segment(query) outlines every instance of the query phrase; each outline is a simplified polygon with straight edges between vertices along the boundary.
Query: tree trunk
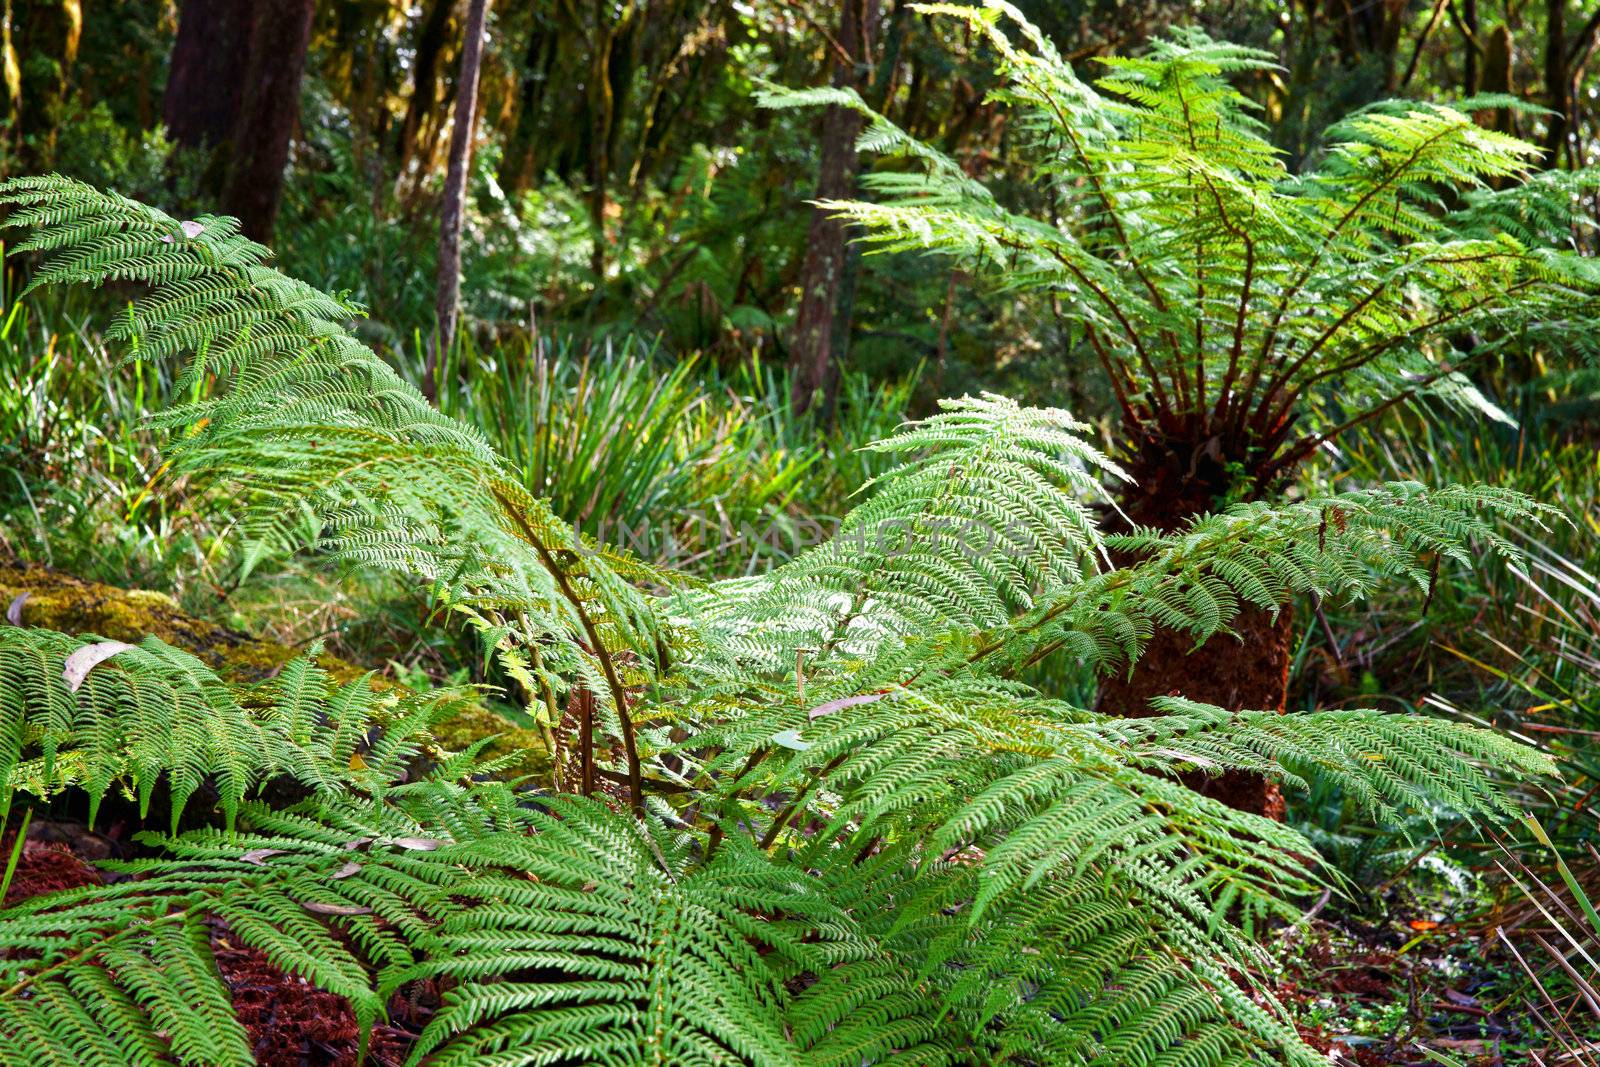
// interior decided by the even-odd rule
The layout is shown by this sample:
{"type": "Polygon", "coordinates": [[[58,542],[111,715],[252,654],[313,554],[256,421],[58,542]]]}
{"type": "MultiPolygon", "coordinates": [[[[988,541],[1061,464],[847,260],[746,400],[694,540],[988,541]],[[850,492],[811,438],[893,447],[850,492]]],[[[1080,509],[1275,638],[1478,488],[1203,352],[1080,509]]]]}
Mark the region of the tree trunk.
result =
{"type": "Polygon", "coordinates": [[[444,46],[450,16],[455,8],[456,0],[434,0],[418,30],[412,65],[411,90],[395,147],[395,156],[402,170],[411,156],[416,138],[424,122],[436,104],[438,60],[444,46]]]}
{"type": "Polygon", "coordinates": [[[436,302],[437,336],[427,359],[423,388],[430,400],[436,399],[438,354],[448,350],[454,341],[459,310],[462,212],[476,121],[476,108],[484,31],[488,0],[469,0],[463,48],[441,213],[436,302]]]}
{"type": "Polygon", "coordinates": [[[163,121],[173,142],[186,148],[214,152],[202,183],[214,193],[219,192],[228,167],[228,151],[238,120],[243,87],[242,74],[249,62],[251,20],[248,6],[238,0],[184,0],[171,56],[169,75],[163,101],[163,121]]]}
{"type": "MultiPolygon", "coordinates": [[[[1131,668],[1101,680],[1097,697],[1099,712],[1131,718],[1159,714],[1149,703],[1154,696],[1179,696],[1233,710],[1286,711],[1289,675],[1295,640],[1294,609],[1286,605],[1276,614],[1246,605],[1230,625],[1237,636],[1217,634],[1197,648],[1193,637],[1157,627],[1139,660],[1131,668]]],[[[1234,479],[1229,456],[1208,454],[1202,442],[1194,448],[1148,437],[1127,465],[1135,487],[1118,503],[1131,524],[1170,531],[1180,529],[1196,516],[1216,509],[1234,479]]],[[[1228,772],[1215,777],[1199,773],[1184,776],[1185,784],[1238,810],[1280,819],[1285,809],[1278,786],[1255,773],[1228,772]]],[[[1117,558],[1118,565],[1133,563],[1133,559],[1117,558]]]]}
{"type": "Polygon", "coordinates": [[[13,123],[6,134],[20,149],[13,165],[20,163],[22,170],[44,170],[54,167],[59,120],[57,110],[71,91],[69,72],[75,63],[82,30],[81,8],[55,0],[11,0],[0,12],[0,19],[5,19],[5,39],[21,66],[13,69],[19,81],[5,85],[4,92],[11,97],[13,123]]]}
{"type": "Polygon", "coordinates": [[[1565,14],[1567,0],[1546,0],[1545,91],[1550,112],[1545,143],[1545,165],[1551,169],[1560,167],[1564,155],[1568,154],[1568,139],[1573,125],[1574,103],[1574,88],[1569,71],[1565,14]]]}
{"type": "MultiPolygon", "coordinates": [[[[825,412],[831,412],[837,394],[839,349],[845,336],[837,316],[847,268],[847,233],[845,224],[821,208],[813,208],[799,277],[801,290],[790,354],[792,372],[791,405],[800,414],[820,402],[825,412]]],[[[847,108],[829,108],[822,118],[817,199],[842,199],[853,194],[859,163],[854,144],[864,125],[863,117],[847,108]]],[[[871,54],[871,37],[879,16],[879,0],[847,0],[842,4],[838,40],[846,55],[836,57],[832,85],[859,88],[865,83],[866,65],[871,54]]]]}
{"type": "MultiPolygon", "coordinates": [[[[1516,92],[1513,37],[1509,28],[1502,24],[1496,27],[1486,39],[1479,92],[1486,94],[1512,95],[1516,92]]],[[[1474,113],[1475,121],[1497,131],[1514,134],[1519,133],[1516,113],[1509,108],[1496,108],[1489,111],[1474,113]]]]}
{"type": "Polygon", "coordinates": [[[291,140],[299,120],[300,88],[315,9],[315,0],[259,0],[255,3],[249,62],[245,75],[227,185],[223,199],[224,211],[240,218],[244,234],[257,241],[270,242],[281,198],[284,170],[288,161],[291,140]]]}
{"type": "Polygon", "coordinates": [[[1460,11],[1460,26],[1465,43],[1462,82],[1464,94],[1470,96],[1479,92],[1479,55],[1482,45],[1478,13],[1477,0],[1463,0],[1460,11]]]}
{"type": "Polygon", "coordinates": [[[588,158],[589,206],[593,232],[590,263],[596,294],[604,286],[607,236],[606,231],[611,134],[616,114],[611,68],[617,25],[603,16],[596,18],[595,36],[588,79],[592,116],[589,132],[588,158]]]}
{"type": "Polygon", "coordinates": [[[554,62],[559,35],[549,30],[536,12],[532,22],[518,86],[515,121],[503,154],[500,181],[509,193],[521,193],[540,177],[539,156],[536,146],[544,100],[554,62]]]}
{"type": "Polygon", "coordinates": [[[202,181],[219,199],[222,211],[240,218],[245,235],[260,241],[269,241],[281,197],[283,174],[299,113],[300,88],[316,0],[184,0],[163,105],[164,120],[173,139],[180,145],[213,153],[202,181]]]}
{"type": "Polygon", "coordinates": [[[621,117],[625,112],[628,92],[636,66],[640,7],[629,3],[618,13],[597,10],[588,82],[590,114],[587,158],[591,223],[594,233],[590,264],[597,295],[604,286],[609,238],[607,230],[611,210],[609,187],[621,117]]]}
{"type": "MultiPolygon", "coordinates": [[[[1096,706],[1102,713],[1141,718],[1158,713],[1149,704],[1151,697],[1175,695],[1233,710],[1285,711],[1295,631],[1292,608],[1286,607],[1275,618],[1259,608],[1245,608],[1232,625],[1238,637],[1217,635],[1196,649],[1193,638],[1158,627],[1134,669],[1102,680],[1096,706]]],[[[1236,809],[1276,819],[1282,819],[1285,805],[1277,785],[1261,776],[1246,772],[1230,771],[1214,777],[1199,773],[1184,776],[1185,784],[1236,809]]]]}

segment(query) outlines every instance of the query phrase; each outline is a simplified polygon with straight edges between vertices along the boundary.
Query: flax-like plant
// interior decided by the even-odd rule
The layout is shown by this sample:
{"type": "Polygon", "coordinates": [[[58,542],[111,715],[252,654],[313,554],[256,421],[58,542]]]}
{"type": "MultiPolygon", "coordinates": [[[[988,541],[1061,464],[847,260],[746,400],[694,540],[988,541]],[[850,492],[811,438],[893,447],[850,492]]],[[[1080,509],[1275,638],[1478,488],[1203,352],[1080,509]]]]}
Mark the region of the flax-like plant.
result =
{"type": "Polygon", "coordinates": [[[274,271],[228,219],[180,220],[60,177],[0,185],[40,263],[34,284],[145,283],[118,327],[134,358],[183,357],[188,375],[216,374],[212,399],[167,409],[171,469],[220,488],[255,543],[312,538],[327,558],[408,575],[471,625],[571,757],[553,783],[500,781],[470,753],[443,753],[428,736],[429,701],[334,685],[308,661],[252,685],[237,685],[162,645],[108,646],[93,636],[0,627],[0,769],[12,801],[73,789],[146,798],[164,780],[203,822],[202,794],[216,798],[217,825],[145,837],[151,856],[123,866],[138,878],[46,896],[0,912],[0,1062],[249,1064],[253,1055],[212,956],[216,937],[261,950],[275,966],[348,1000],[363,1026],[382,1018],[393,993],[428,978],[443,1000],[410,1052],[416,1064],[1320,1064],[1262,982],[1254,930],[1296,917],[1327,874],[1297,831],[1198,795],[1177,776],[1235,769],[1344,787],[1374,814],[1449,810],[1498,826],[1515,818],[1488,768],[1546,775],[1548,761],[1511,739],[1463,725],[1356,709],[1287,717],[1170,699],[1143,721],[1102,717],[1017,680],[1027,665],[1062,648],[1108,670],[1136,659],[1156,624],[1200,641],[1227,628],[1245,605],[1268,611],[1298,594],[1357,595],[1389,577],[1427,584],[1432,558],[1510,551],[1500,523],[1540,524],[1549,512],[1511,491],[1399,483],[1280,507],[1244,503],[1168,531],[1107,536],[1095,520],[1101,480],[1123,477],[1065,413],[970,397],[872,447],[891,464],[834,540],[763,576],[692,587],[583,541],[472,430],[439,415],[345,330],[346,306],[274,271]],[[261,787],[289,778],[303,800],[261,787]]]}

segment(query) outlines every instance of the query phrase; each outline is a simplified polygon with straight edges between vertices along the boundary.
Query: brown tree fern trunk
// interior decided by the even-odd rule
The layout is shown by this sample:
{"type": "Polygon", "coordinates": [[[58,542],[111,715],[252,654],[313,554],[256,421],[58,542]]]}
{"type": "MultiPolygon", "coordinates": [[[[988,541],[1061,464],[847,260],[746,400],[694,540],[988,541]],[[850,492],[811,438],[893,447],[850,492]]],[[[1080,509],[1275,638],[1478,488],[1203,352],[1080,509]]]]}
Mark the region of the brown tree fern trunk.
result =
{"type": "MultiPolygon", "coordinates": [[[[1276,614],[1247,606],[1230,625],[1237,636],[1218,634],[1197,648],[1193,637],[1158,627],[1134,667],[1101,680],[1096,707],[1103,713],[1127,717],[1145,717],[1159,713],[1149,703],[1155,696],[1179,696],[1233,710],[1285,711],[1295,632],[1292,606],[1286,606],[1276,614]]],[[[1128,463],[1135,485],[1120,502],[1122,511],[1133,524],[1172,531],[1218,506],[1234,477],[1229,455],[1208,453],[1202,445],[1190,445],[1147,435],[1128,463]]],[[[1256,774],[1230,772],[1214,777],[1196,773],[1185,777],[1186,784],[1239,810],[1281,819],[1285,807],[1278,786],[1256,774]]]]}
{"type": "Polygon", "coordinates": [[[1559,168],[1569,148],[1568,141],[1574,108],[1573,87],[1569,73],[1565,17],[1566,0],[1546,0],[1545,89],[1549,111],[1545,145],[1546,167],[1559,168]]]}
{"type": "Polygon", "coordinates": [[[213,193],[220,191],[222,179],[227,170],[226,152],[236,127],[243,87],[241,74],[248,67],[251,17],[248,5],[235,0],[183,0],[163,100],[163,122],[173,142],[188,149],[209,149],[215,153],[205,181],[213,193]]]}
{"type": "MultiPolygon", "coordinates": [[[[1290,662],[1293,654],[1295,629],[1292,609],[1286,608],[1275,618],[1259,608],[1246,608],[1232,625],[1238,637],[1217,636],[1195,649],[1193,638],[1159,627],[1130,675],[1125,671],[1102,681],[1097,702],[1100,712],[1129,717],[1145,717],[1156,713],[1149,703],[1152,697],[1175,695],[1233,710],[1286,711],[1290,662]]],[[[1283,816],[1284,803],[1277,785],[1256,774],[1232,771],[1213,777],[1198,773],[1184,777],[1187,785],[1234,808],[1277,819],[1283,816]]]]}

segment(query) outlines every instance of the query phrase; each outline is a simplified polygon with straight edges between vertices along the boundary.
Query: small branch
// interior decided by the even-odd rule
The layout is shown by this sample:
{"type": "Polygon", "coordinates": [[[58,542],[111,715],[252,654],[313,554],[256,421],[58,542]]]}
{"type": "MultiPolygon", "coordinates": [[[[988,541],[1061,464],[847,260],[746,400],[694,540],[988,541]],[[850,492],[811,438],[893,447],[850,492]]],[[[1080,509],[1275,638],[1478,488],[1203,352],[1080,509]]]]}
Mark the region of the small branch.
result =
{"type": "Polygon", "coordinates": [[[783,828],[798,811],[802,803],[813,787],[826,775],[841,765],[851,752],[847,751],[836,756],[821,770],[814,774],[811,778],[785,809],[777,817],[761,840],[759,846],[763,851],[771,848],[783,828]]]}
{"type": "Polygon", "coordinates": [[[1402,91],[1408,86],[1414,75],[1418,66],[1421,55],[1428,39],[1443,13],[1447,0],[1436,0],[1430,17],[1420,34],[1405,72],[1397,87],[1397,91],[1402,91]]]}

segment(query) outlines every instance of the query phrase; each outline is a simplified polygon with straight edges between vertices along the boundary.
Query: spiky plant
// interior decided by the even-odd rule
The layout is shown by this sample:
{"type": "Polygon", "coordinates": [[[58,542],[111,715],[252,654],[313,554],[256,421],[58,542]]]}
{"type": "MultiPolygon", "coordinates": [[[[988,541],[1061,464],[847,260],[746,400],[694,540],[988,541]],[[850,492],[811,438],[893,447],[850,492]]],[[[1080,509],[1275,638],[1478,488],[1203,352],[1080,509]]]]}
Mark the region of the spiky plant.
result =
{"type": "Polygon", "coordinates": [[[382,1017],[393,992],[420,978],[438,982],[444,1001],[411,1050],[414,1064],[1321,1063],[1262,984],[1252,930],[1295,917],[1325,876],[1310,844],[1290,828],[1199,796],[1176,776],[1236,769],[1342,786],[1374,812],[1453,810],[1498,825],[1514,816],[1492,774],[1545,775],[1549,764],[1512,740],[1461,725],[1357,710],[1284,717],[1170,699],[1145,720],[1110,719],[1029,687],[1017,675],[1058,649],[1110,670],[1137,658],[1156,624],[1201,641],[1228,628],[1245,605],[1272,611],[1297,594],[1356,595],[1392,576],[1426,585],[1434,555],[1470,562],[1473,546],[1510,553],[1497,524],[1542,522],[1548,510],[1505,490],[1397,484],[1279,507],[1247,502],[1167,531],[1103,534],[1091,505],[1118,468],[1083,441],[1065,413],[970,397],[872,447],[896,461],[835,539],[765,576],[692,588],[584,541],[534,498],[473,431],[440,416],[345,331],[349,307],[275,272],[225,218],[184,221],[59,177],[0,186],[43,261],[33,283],[144,282],[118,329],[136,358],[187,357],[188,375],[215,374],[214,399],[169,409],[171,470],[217,487],[255,543],[310,538],[329,561],[385,568],[427,584],[441,606],[466,618],[572,757],[550,783],[497,781],[468,754],[441,753],[427,738],[428,702],[337,687],[304,662],[252,687],[232,684],[168,648],[0,628],[0,735],[7,796],[72,788],[144,798],[165,775],[177,809],[211,796],[223,824],[151,837],[131,880],[42,897],[0,912],[0,1061],[237,1064],[252,1061],[212,955],[216,937],[261,950],[275,966],[347,999],[364,1025],[382,1017]],[[289,777],[304,799],[260,788],[289,777]]]}
{"type": "MultiPolygon", "coordinates": [[[[1539,148],[1474,124],[1469,114],[1441,105],[1399,101],[1362,110],[1325,131],[1323,152],[1305,173],[1289,173],[1248,98],[1229,81],[1271,67],[1270,55],[1182,30],[1139,56],[1105,60],[1106,72],[1092,87],[1007,0],[987,0],[980,6],[922,4],[916,10],[965,22],[997,55],[999,84],[991,97],[1011,110],[1012,147],[1043,203],[1035,214],[1014,207],[937,149],[910,137],[845,89],[766,90],[768,106],[844,106],[867,116],[859,147],[886,160],[860,179],[871,200],[827,201],[876,250],[941,254],[1001,289],[1049,301],[1068,346],[1098,364],[1115,399],[1121,461],[1133,477],[1117,495],[1131,522],[1174,530],[1230,501],[1267,499],[1311,456],[1342,433],[1416,397],[1432,396],[1504,419],[1460,372],[1467,360],[1540,334],[1558,337],[1564,349],[1592,349],[1600,269],[1573,245],[1595,172],[1526,174],[1539,148]]],[[[1283,707],[1291,632],[1266,614],[1246,613],[1238,625],[1245,644],[1194,658],[1181,636],[1159,639],[1129,682],[1108,686],[1101,704],[1135,714],[1170,687],[1232,707],[1283,707]]]]}

